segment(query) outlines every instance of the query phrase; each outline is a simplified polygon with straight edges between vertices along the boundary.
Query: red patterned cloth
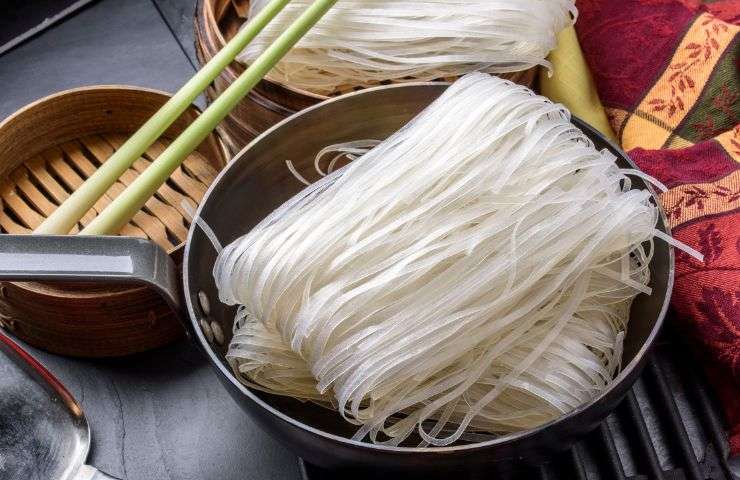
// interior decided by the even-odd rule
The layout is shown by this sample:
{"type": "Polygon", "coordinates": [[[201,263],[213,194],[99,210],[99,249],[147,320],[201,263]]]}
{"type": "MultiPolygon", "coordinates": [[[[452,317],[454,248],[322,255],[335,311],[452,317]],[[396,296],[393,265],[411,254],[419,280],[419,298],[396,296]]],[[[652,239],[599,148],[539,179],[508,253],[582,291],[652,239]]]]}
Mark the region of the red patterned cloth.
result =
{"type": "Polygon", "coordinates": [[[670,189],[660,196],[675,237],[702,252],[705,262],[700,262],[681,252],[677,253],[675,287],[672,300],[673,317],[695,342],[707,360],[707,371],[725,409],[732,453],[740,454],[740,74],[740,0],[578,0],[580,15],[576,27],[580,43],[612,126],[622,146],[641,169],[665,183],[670,189]]]}

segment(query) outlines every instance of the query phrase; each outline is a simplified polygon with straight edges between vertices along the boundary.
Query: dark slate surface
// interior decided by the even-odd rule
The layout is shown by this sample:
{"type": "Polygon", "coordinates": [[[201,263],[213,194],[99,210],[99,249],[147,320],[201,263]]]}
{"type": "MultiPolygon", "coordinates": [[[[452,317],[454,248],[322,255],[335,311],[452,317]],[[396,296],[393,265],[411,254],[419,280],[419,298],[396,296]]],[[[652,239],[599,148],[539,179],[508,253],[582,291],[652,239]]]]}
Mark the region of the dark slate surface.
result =
{"type": "MultiPolygon", "coordinates": [[[[299,475],[296,457],[256,428],[221,386],[211,368],[194,348],[183,342],[143,355],[112,361],[93,361],[66,358],[27,348],[63,381],[81,403],[88,417],[94,435],[90,463],[125,480],[297,479],[299,475]]],[[[84,85],[110,83],[138,85],[173,91],[194,72],[192,67],[150,0],[102,0],[0,58],[0,120],[32,100],[63,89],[84,85]]],[[[165,0],[167,19],[189,16],[193,0],[165,0]]],[[[189,24],[183,20],[182,29],[189,24]]]]}
{"type": "MultiPolygon", "coordinates": [[[[193,69],[152,3],[147,0],[108,1],[95,3],[72,17],[4,55],[0,59],[0,83],[3,87],[0,97],[0,118],[31,101],[59,90],[90,84],[130,84],[172,91],[193,73],[193,69]]],[[[189,6],[192,0],[184,0],[189,6]]]]}
{"type": "Polygon", "coordinates": [[[28,0],[3,0],[3,27],[0,31],[0,52],[8,51],[23,42],[71,14],[88,5],[95,0],[34,0],[32,9],[28,9],[28,0]]]}
{"type": "Polygon", "coordinates": [[[198,62],[195,51],[195,47],[193,35],[193,20],[196,1],[190,0],[152,0],[163,17],[170,30],[180,44],[184,52],[187,56],[191,64],[196,68],[198,62]]]}

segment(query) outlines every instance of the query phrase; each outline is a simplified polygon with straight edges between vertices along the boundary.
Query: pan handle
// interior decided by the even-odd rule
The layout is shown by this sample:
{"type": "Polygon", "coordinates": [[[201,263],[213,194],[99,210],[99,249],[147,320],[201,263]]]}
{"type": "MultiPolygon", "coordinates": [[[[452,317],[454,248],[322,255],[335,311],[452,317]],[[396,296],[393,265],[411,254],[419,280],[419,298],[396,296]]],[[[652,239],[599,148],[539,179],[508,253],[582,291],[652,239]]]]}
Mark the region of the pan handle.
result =
{"type": "Polygon", "coordinates": [[[143,284],[155,290],[178,315],[182,318],[182,303],[180,299],[178,276],[174,263],[162,249],[150,241],[131,237],[106,236],[52,235],[0,235],[0,281],[28,281],[75,282],[102,281],[106,282],[143,284]]]}

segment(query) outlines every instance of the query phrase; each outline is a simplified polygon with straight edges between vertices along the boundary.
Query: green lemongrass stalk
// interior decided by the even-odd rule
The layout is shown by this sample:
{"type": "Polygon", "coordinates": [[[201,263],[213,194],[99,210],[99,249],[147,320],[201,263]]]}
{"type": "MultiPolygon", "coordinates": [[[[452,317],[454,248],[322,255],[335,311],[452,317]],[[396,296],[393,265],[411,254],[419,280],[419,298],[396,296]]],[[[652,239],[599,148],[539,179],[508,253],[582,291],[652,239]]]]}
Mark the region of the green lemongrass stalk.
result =
{"type": "Polygon", "coordinates": [[[321,18],[338,0],[316,0],[264,51],[234,83],[230,86],[176,139],[169,146],[147,169],[80,233],[84,235],[93,235],[114,234],[133,217],[191,152],[206,138],[217,125],[235,106],[269,71],[321,18]]]}
{"type": "Polygon", "coordinates": [[[176,93],[145,123],[63,203],[35,229],[34,234],[67,234],[106,191],[164,132],[192,103],[195,99],[223,70],[291,0],[272,0],[265,10],[257,15],[176,93]]]}

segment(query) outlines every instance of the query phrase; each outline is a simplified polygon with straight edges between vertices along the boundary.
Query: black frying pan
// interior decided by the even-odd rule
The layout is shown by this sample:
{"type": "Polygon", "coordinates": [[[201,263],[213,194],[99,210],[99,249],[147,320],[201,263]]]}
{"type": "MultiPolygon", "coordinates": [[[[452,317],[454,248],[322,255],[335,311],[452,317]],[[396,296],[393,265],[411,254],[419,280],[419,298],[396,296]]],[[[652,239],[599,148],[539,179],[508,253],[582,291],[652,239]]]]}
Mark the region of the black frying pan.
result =
{"type": "MultiPolygon", "coordinates": [[[[216,369],[224,386],[263,429],[280,440],[306,461],[328,468],[359,466],[416,471],[506,471],[522,457],[531,462],[567,448],[598,425],[613,410],[638,377],[662,323],[668,304],[673,283],[673,250],[663,242],[656,242],[652,265],[652,295],[639,295],[633,303],[624,348],[623,369],[614,383],[591,402],[574,411],[536,429],[503,436],[491,441],[427,449],[381,446],[350,440],[354,428],[337,414],[318,406],[247,389],[234,377],[224,357],[230,339],[235,309],[219,303],[212,275],[216,253],[202,229],[194,225],[190,231],[184,255],[183,302],[177,290],[177,275],[171,260],[158,248],[148,241],[117,237],[79,237],[3,236],[0,240],[0,280],[100,280],[124,282],[144,282],[161,292],[171,306],[181,312],[186,329],[216,369]]],[[[301,174],[311,179],[314,155],[325,145],[357,139],[383,139],[397,130],[442,93],[446,85],[426,83],[378,87],[332,99],[298,113],[270,129],[249,145],[222,171],[203,199],[198,215],[211,227],[222,244],[227,244],[250,229],[274,209],[303,188],[284,165],[290,159],[301,174]]],[[[635,167],[629,159],[589,126],[575,118],[572,122],[591,138],[597,147],[612,150],[622,167],[635,167]]],[[[658,227],[667,232],[666,220],[662,215],[658,227]]],[[[642,180],[634,179],[637,188],[646,188],[642,180]]]]}

